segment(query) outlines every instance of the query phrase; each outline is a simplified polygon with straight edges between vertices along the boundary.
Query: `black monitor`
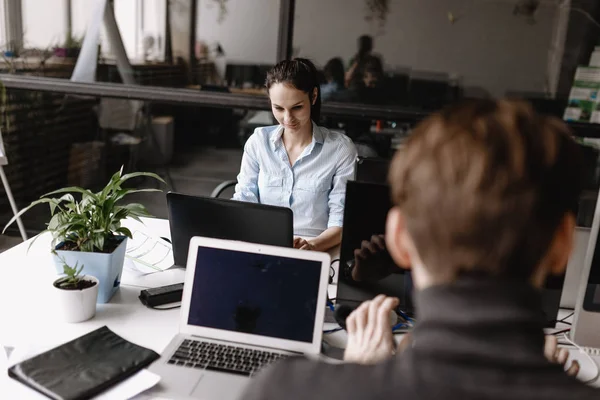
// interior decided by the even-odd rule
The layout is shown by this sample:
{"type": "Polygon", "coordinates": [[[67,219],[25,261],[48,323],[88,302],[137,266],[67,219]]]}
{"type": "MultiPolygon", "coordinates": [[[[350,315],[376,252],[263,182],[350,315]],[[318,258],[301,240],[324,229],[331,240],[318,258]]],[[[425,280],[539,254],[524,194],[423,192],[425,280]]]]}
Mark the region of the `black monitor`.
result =
{"type": "MultiPolygon", "coordinates": [[[[357,283],[345,278],[343,271],[345,266],[355,261],[355,250],[360,249],[362,241],[370,241],[373,235],[384,235],[387,215],[392,206],[389,186],[382,184],[353,181],[349,181],[347,185],[344,215],[344,222],[340,258],[340,274],[338,282],[337,302],[355,307],[361,302],[372,298],[379,294],[398,297],[400,301],[400,307],[410,314],[414,313],[412,298],[412,280],[409,271],[396,267],[389,255],[378,260],[380,262],[389,263],[390,269],[396,272],[384,279],[357,283]]],[[[542,292],[542,308],[547,320],[548,326],[554,326],[559,309],[565,275],[548,277],[542,292]]]]}
{"type": "Polygon", "coordinates": [[[193,196],[170,192],[167,195],[167,202],[175,266],[186,267],[190,239],[195,236],[200,236],[219,239],[233,240],[284,247],[293,247],[293,215],[291,209],[282,207],[207,197],[193,196]]]}
{"type": "Polygon", "coordinates": [[[349,181],[347,185],[344,215],[344,222],[340,255],[340,276],[338,282],[337,303],[355,306],[380,294],[384,294],[400,298],[400,308],[409,313],[413,312],[412,299],[412,283],[409,272],[395,266],[387,251],[383,251],[374,257],[375,262],[386,265],[395,272],[384,279],[355,282],[344,277],[343,271],[345,266],[355,262],[355,250],[360,249],[363,241],[370,241],[374,235],[384,235],[387,215],[391,206],[389,186],[381,184],[353,181],[349,181]]]}
{"type": "Polygon", "coordinates": [[[266,64],[227,64],[226,69],[226,81],[228,82],[228,86],[241,87],[250,84],[254,86],[261,87],[265,84],[267,72],[272,68],[272,65],[266,64]]]}

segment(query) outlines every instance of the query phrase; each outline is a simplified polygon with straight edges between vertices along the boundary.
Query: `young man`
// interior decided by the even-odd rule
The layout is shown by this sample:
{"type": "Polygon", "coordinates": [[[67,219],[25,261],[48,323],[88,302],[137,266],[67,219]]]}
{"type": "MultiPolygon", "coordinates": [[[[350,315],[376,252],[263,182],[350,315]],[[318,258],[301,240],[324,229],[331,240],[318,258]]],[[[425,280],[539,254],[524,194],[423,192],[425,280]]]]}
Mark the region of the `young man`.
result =
{"type": "Polygon", "coordinates": [[[417,311],[417,323],[409,342],[403,351],[394,349],[388,314],[397,303],[396,299],[379,297],[362,305],[348,319],[348,347],[345,354],[346,364],[332,365],[297,359],[276,365],[255,380],[247,394],[248,399],[459,399],[597,399],[600,392],[584,385],[564,371],[565,351],[555,351],[556,342],[549,341],[546,357],[539,289],[547,276],[564,272],[572,247],[581,172],[579,149],[561,121],[536,115],[527,104],[505,101],[474,101],[450,107],[432,116],[419,125],[392,162],[390,177],[394,207],[388,215],[386,238],[387,249],[399,266],[412,269],[417,311]]]}

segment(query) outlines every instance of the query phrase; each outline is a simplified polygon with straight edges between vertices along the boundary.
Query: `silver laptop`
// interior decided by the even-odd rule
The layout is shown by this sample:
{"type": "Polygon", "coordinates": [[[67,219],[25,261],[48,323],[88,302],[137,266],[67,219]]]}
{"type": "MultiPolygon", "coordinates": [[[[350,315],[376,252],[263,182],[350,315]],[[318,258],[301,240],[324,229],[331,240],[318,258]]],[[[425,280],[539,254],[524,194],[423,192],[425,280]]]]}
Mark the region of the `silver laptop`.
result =
{"type": "Polygon", "coordinates": [[[149,369],[161,376],[161,382],[148,394],[174,399],[234,399],[239,397],[252,376],[270,364],[293,355],[316,355],[320,354],[327,290],[330,258],[328,254],[233,241],[195,237],[190,242],[178,335],[174,337],[159,359],[149,369]]]}

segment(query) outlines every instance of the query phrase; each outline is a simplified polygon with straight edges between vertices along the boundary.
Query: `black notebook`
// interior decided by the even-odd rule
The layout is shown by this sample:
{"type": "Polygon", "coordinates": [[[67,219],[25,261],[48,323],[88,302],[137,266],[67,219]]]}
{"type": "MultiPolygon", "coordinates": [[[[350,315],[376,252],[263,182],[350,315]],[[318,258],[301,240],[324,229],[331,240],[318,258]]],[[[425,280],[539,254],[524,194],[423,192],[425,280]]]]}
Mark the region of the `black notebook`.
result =
{"type": "Polygon", "coordinates": [[[157,353],[129,342],[114,333],[105,326],[53,349],[17,364],[9,368],[9,376],[45,395],[52,399],[62,400],[87,399],[96,395],[140,370],[160,357],[157,353]]]}

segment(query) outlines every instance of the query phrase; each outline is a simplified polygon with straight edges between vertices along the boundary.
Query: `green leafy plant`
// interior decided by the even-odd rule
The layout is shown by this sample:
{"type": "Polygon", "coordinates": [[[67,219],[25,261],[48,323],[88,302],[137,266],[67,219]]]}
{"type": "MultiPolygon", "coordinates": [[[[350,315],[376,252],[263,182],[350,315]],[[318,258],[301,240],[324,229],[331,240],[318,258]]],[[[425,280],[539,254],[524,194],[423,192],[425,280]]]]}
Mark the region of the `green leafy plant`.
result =
{"type": "Polygon", "coordinates": [[[57,190],[44,195],[40,199],[33,202],[9,221],[2,233],[20,216],[38,204],[49,204],[51,218],[44,232],[51,232],[53,236],[52,246],[53,252],[58,242],[62,244],[60,249],[89,252],[111,252],[120,242],[119,236],[124,236],[132,238],[132,233],[125,227],[121,226],[121,221],[127,218],[132,218],[141,222],[140,216],[151,216],[142,204],[134,203],[119,206],[119,202],[132,193],[162,191],[158,189],[138,189],[124,188],[123,184],[130,179],[142,176],[151,177],[164,183],[164,180],[155,174],[146,172],[137,172],[123,175],[123,167],[119,172],[115,173],[102,191],[95,193],[89,190],[78,187],[70,187],[57,190]],[[76,200],[73,194],[80,196],[81,200],[76,200]],[[61,197],[50,197],[61,194],[61,197]]]}
{"type": "Polygon", "coordinates": [[[63,263],[63,272],[66,276],[56,281],[56,286],[60,288],[71,287],[76,287],[82,279],[80,275],[84,267],[84,265],[78,268],[78,263],[73,267],[68,266],[64,259],[60,258],[63,263]]]}

